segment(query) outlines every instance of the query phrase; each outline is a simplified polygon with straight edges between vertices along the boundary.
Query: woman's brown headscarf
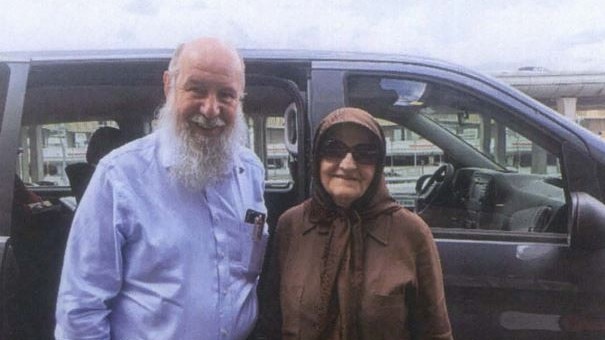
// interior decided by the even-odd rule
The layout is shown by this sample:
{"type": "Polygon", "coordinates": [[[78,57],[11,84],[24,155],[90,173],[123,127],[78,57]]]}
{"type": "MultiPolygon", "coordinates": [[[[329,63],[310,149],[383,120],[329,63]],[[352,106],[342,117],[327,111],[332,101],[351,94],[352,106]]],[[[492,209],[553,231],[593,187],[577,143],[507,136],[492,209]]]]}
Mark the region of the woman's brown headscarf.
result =
{"type": "Polygon", "coordinates": [[[364,239],[373,222],[379,215],[391,213],[401,208],[388,193],[383,173],[386,151],[385,139],[381,128],[375,119],[368,113],[360,109],[352,108],[341,108],[332,112],[320,122],[313,143],[313,177],[312,198],[307,205],[311,222],[329,235],[322,256],[320,303],[317,307],[319,323],[317,327],[319,339],[359,339],[357,321],[363,282],[364,239]],[[332,198],[321,185],[319,148],[330,133],[331,128],[340,124],[355,124],[364,128],[374,136],[379,150],[379,156],[374,176],[366,192],[346,209],[337,206],[332,198]]]}

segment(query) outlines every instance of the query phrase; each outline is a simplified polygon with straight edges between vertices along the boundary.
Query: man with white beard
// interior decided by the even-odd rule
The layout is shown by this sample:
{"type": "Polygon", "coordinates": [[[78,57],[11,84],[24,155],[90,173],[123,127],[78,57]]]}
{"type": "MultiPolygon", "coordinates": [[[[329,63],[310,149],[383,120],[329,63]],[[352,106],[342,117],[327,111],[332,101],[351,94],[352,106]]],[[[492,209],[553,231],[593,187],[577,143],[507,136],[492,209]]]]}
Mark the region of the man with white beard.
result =
{"type": "Polygon", "coordinates": [[[241,107],[245,79],[243,61],[234,49],[215,39],[201,38],[178,47],[163,78],[166,102],[160,111],[159,129],[150,135],[130,143],[114,151],[100,161],[75,215],[67,246],[57,304],[55,337],[62,339],[245,339],[253,327],[257,314],[256,285],[265,250],[268,233],[265,222],[266,210],[263,198],[264,168],[253,152],[243,146],[246,130],[241,107]]]}

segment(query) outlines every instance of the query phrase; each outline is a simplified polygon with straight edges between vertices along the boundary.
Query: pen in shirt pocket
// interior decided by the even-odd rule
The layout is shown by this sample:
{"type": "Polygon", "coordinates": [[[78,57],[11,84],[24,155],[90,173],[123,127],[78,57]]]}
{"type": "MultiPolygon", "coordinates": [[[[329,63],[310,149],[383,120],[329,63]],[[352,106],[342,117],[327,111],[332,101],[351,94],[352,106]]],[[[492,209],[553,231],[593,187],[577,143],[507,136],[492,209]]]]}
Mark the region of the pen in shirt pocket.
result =
{"type": "Polygon", "coordinates": [[[254,229],[252,234],[254,240],[261,240],[264,226],[265,222],[266,214],[251,209],[247,209],[245,217],[245,222],[251,224],[254,229]]]}

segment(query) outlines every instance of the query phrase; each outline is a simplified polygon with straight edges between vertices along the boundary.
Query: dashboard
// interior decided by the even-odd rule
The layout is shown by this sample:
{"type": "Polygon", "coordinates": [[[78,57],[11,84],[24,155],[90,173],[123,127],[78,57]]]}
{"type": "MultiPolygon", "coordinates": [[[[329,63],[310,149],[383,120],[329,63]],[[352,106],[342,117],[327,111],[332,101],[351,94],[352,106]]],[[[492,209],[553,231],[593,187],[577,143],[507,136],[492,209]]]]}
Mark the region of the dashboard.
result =
{"type": "Polygon", "coordinates": [[[564,223],[557,223],[565,216],[565,193],[560,179],[550,176],[496,171],[477,168],[463,168],[457,170],[451,184],[453,194],[457,203],[465,212],[461,227],[469,229],[505,230],[514,231],[545,232],[565,232],[565,230],[559,230],[564,223]]]}

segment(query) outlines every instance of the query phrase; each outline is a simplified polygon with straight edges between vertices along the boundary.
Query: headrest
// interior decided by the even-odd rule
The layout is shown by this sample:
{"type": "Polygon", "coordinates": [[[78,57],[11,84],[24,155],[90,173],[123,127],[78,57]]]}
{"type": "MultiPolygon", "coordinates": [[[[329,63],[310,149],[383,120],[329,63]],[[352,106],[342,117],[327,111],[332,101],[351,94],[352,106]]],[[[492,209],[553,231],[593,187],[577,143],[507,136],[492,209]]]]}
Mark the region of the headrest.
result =
{"type": "Polygon", "coordinates": [[[89,164],[96,165],[100,159],[114,149],[124,144],[124,139],[120,130],[114,127],[104,126],[97,129],[92,135],[89,141],[86,155],[86,159],[89,164]]]}

